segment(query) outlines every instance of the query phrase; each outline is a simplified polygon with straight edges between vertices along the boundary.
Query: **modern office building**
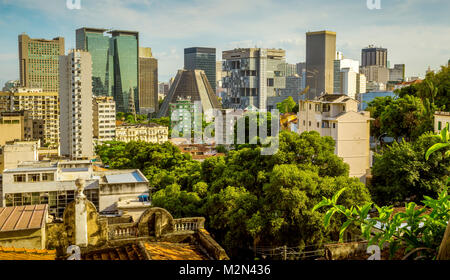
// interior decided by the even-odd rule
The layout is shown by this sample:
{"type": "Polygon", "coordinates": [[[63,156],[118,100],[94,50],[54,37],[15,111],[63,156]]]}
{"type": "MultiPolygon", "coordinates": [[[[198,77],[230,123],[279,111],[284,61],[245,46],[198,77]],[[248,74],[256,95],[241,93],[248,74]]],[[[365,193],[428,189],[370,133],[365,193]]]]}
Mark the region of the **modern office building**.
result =
{"type": "Polygon", "coordinates": [[[387,83],[390,79],[389,75],[390,73],[389,68],[387,68],[383,66],[372,65],[370,66],[365,66],[360,68],[360,73],[364,74],[366,77],[368,82],[372,82],[379,83],[386,85],[387,83]]]}
{"type": "Polygon", "coordinates": [[[307,131],[315,131],[319,132],[321,136],[331,136],[335,141],[335,154],[343,159],[350,167],[350,176],[358,178],[364,182],[370,166],[370,113],[363,111],[358,113],[358,101],[345,95],[337,94],[328,94],[320,97],[316,100],[310,100],[300,101],[299,108],[299,117],[298,121],[299,133],[307,131]]]}
{"type": "Polygon", "coordinates": [[[145,48],[139,47],[139,84],[140,82],[139,99],[140,113],[142,114],[157,113],[159,105],[158,100],[158,60],[152,56],[151,48],[145,48]]]}
{"type": "Polygon", "coordinates": [[[113,97],[105,96],[93,96],[93,132],[94,142],[99,145],[107,141],[112,141],[115,139],[116,129],[116,116],[115,103],[113,97]]]}
{"type": "MultiPolygon", "coordinates": [[[[359,72],[359,61],[354,60],[350,59],[345,59],[341,56],[337,56],[335,60],[334,61],[334,74],[333,93],[343,93],[341,87],[341,71],[345,68],[349,68],[350,72],[358,74],[359,72]]],[[[356,88],[356,83],[355,86],[356,88]]]]}
{"type": "Polygon", "coordinates": [[[129,31],[113,30],[106,33],[111,35],[105,35],[106,29],[88,28],[84,27],[77,30],[76,35],[77,49],[88,51],[91,55],[93,63],[92,67],[93,77],[93,91],[94,95],[113,96],[116,103],[116,108],[118,112],[131,112],[134,110],[139,111],[139,33],[134,31],[129,31]],[[135,94],[131,99],[130,94],[135,94]]]}
{"type": "Polygon", "coordinates": [[[92,59],[92,77],[93,87],[92,91],[94,96],[113,96],[114,84],[114,74],[113,51],[111,37],[103,35],[108,29],[88,28],[84,27],[76,30],[76,49],[88,51],[91,55],[92,59]]]}
{"type": "Polygon", "coordinates": [[[93,126],[92,83],[92,62],[90,53],[85,51],[77,50],[71,50],[67,56],[60,56],[60,75],[60,152],[62,156],[68,156],[74,159],[89,159],[94,155],[93,140],[93,126]]]}
{"type": "Polygon", "coordinates": [[[0,92],[0,112],[9,111],[28,111],[29,118],[32,119],[34,132],[33,133],[32,139],[41,139],[42,145],[47,145],[52,148],[57,148],[59,144],[59,109],[58,92],[44,92],[40,89],[19,88],[15,88],[8,92],[0,92]]]}
{"type": "Polygon", "coordinates": [[[284,89],[286,80],[285,77],[286,66],[285,57],[285,51],[281,49],[243,48],[231,50],[222,52],[223,64],[223,69],[227,73],[223,80],[223,86],[226,90],[227,97],[222,102],[225,108],[236,109],[244,109],[248,107],[255,107],[259,109],[271,109],[276,108],[276,103],[279,102],[280,93],[280,89],[284,89]]]}
{"type": "Polygon", "coordinates": [[[179,70],[173,84],[170,88],[169,92],[162,105],[161,104],[161,109],[158,113],[158,118],[163,117],[170,116],[170,104],[180,101],[188,101],[193,103],[196,101],[200,101],[202,106],[203,113],[210,109],[220,109],[221,107],[213,90],[212,89],[204,71],[202,70],[179,70]]]}
{"type": "Polygon", "coordinates": [[[297,74],[302,78],[302,82],[301,87],[302,89],[306,88],[306,62],[301,62],[296,64],[297,68],[297,74]]]}
{"type": "Polygon", "coordinates": [[[394,68],[389,69],[389,81],[396,81],[401,82],[405,81],[405,64],[396,64],[395,63],[394,68]]]}
{"type": "Polygon", "coordinates": [[[33,39],[24,33],[18,36],[20,83],[22,87],[43,89],[43,91],[52,92],[58,92],[58,66],[58,57],[65,54],[64,38],[58,37],[51,40],[41,39],[33,39]]]}
{"type": "Polygon", "coordinates": [[[187,70],[196,70],[196,69],[204,71],[212,89],[215,94],[216,92],[216,48],[195,47],[190,48],[184,48],[184,69],[187,70]]]}
{"type": "Polygon", "coordinates": [[[334,62],[336,54],[336,33],[331,31],[319,31],[315,32],[310,32],[306,33],[306,86],[311,87],[307,95],[308,100],[326,93],[333,94],[334,72],[334,62]]]}
{"type": "Polygon", "coordinates": [[[361,67],[372,66],[378,66],[386,68],[388,67],[388,63],[387,56],[388,52],[386,48],[376,47],[375,48],[372,44],[366,48],[362,49],[361,58],[361,67]]]}

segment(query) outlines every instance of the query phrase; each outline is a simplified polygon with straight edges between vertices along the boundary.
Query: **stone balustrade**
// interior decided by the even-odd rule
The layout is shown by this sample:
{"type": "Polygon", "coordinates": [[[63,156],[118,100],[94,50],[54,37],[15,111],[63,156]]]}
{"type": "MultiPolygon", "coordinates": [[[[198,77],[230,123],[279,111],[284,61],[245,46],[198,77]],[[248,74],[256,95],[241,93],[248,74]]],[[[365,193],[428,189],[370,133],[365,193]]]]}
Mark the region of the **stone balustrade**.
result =
{"type": "Polygon", "coordinates": [[[120,224],[117,224],[109,225],[109,240],[125,239],[130,238],[137,237],[137,233],[138,231],[136,225],[133,223],[124,223],[120,224]]]}
{"type": "Polygon", "coordinates": [[[203,229],[204,227],[205,218],[201,217],[195,217],[193,218],[188,218],[174,219],[174,232],[189,231],[196,231],[200,229],[203,229]]]}

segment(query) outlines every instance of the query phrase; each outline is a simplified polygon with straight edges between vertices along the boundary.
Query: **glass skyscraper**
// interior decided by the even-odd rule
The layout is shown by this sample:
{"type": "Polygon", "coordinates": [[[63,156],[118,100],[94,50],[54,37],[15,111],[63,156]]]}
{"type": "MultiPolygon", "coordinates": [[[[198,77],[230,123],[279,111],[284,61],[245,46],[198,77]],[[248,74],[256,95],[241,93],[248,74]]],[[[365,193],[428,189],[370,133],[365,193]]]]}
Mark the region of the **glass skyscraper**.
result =
{"type": "Polygon", "coordinates": [[[205,73],[214,93],[216,93],[216,49],[214,48],[193,47],[191,48],[184,48],[184,68],[187,70],[193,70],[197,69],[204,70],[205,73]]]}
{"type": "Polygon", "coordinates": [[[93,96],[113,96],[116,103],[116,110],[119,112],[139,112],[139,70],[138,66],[139,54],[139,33],[132,31],[121,31],[117,30],[109,31],[110,36],[105,35],[106,29],[86,28],[81,28],[76,31],[76,48],[87,51],[92,55],[92,69],[93,91],[93,96]],[[133,96],[129,95],[134,92],[133,96]]]}

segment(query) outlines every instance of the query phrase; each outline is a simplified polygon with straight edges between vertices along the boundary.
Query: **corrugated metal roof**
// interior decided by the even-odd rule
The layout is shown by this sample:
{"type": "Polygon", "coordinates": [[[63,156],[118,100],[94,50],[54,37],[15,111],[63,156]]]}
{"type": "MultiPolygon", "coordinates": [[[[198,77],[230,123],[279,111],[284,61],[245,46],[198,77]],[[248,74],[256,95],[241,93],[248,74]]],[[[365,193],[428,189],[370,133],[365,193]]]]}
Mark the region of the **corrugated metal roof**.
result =
{"type": "Polygon", "coordinates": [[[48,213],[48,205],[29,205],[25,206],[5,207],[0,208],[0,232],[15,231],[19,230],[36,229],[41,228],[45,226],[47,211],[48,213]]]}
{"type": "Polygon", "coordinates": [[[119,174],[109,175],[105,175],[105,176],[107,183],[130,183],[145,182],[145,181],[137,171],[133,171],[135,172],[119,174]]]}

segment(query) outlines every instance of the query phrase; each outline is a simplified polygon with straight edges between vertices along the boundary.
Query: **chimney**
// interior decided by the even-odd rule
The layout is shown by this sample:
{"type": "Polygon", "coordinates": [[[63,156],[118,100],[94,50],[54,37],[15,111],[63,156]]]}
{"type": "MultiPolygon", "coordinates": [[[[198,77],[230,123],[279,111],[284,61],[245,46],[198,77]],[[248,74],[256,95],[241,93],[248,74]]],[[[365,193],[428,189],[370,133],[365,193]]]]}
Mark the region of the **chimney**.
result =
{"type": "Polygon", "coordinates": [[[86,197],[83,192],[85,187],[85,180],[78,178],[75,182],[77,189],[75,200],[75,244],[81,247],[87,247],[88,245],[87,217],[87,201],[86,197]]]}

